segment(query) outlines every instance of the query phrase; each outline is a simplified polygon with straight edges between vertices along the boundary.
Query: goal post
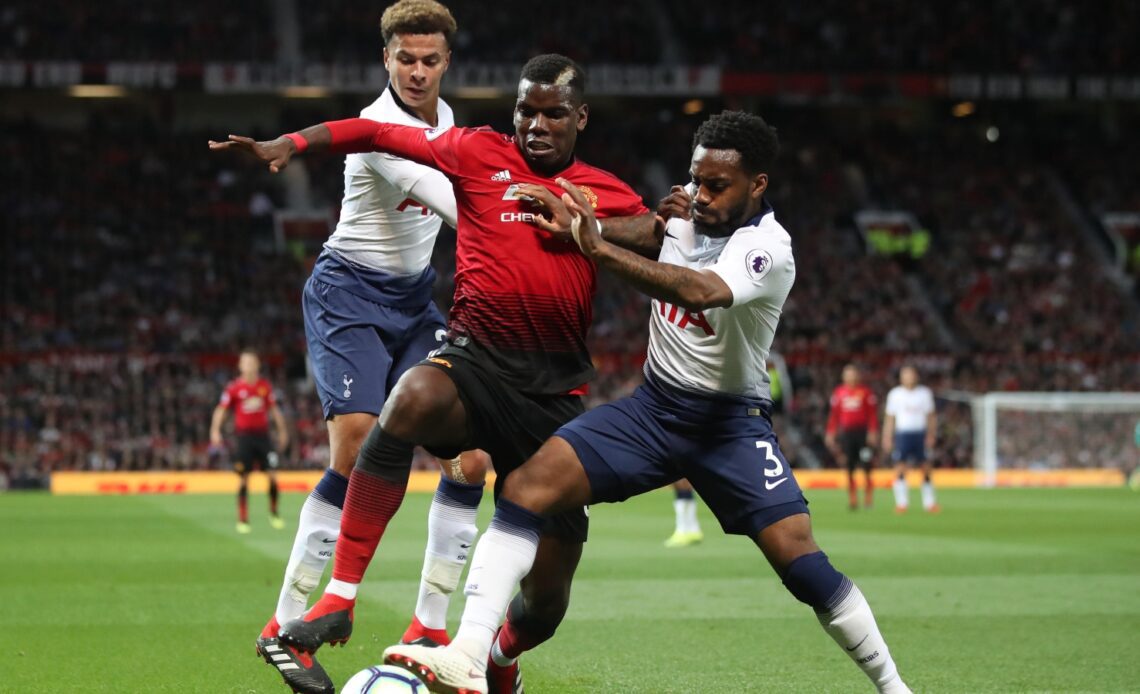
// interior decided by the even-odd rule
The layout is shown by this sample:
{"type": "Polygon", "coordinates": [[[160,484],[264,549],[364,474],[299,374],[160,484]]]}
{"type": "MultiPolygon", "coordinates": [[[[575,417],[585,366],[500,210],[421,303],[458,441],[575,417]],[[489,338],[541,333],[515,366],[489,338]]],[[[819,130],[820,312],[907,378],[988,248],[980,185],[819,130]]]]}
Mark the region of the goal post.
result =
{"type": "Polygon", "coordinates": [[[974,426],[974,463],[982,473],[984,487],[996,486],[999,470],[1115,469],[1127,474],[1140,466],[1140,392],[992,392],[973,398],[972,403],[974,426]]]}

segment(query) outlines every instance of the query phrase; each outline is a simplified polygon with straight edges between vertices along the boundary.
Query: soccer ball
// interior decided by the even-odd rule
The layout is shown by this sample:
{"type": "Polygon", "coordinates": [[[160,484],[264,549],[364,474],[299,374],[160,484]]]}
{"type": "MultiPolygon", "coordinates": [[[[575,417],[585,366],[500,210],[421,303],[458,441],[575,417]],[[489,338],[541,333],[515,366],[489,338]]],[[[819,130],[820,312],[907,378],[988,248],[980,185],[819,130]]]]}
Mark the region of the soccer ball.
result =
{"type": "Polygon", "coordinates": [[[357,673],[340,689],[340,694],[428,694],[427,685],[407,671],[396,667],[384,665],[370,667],[357,673]]]}

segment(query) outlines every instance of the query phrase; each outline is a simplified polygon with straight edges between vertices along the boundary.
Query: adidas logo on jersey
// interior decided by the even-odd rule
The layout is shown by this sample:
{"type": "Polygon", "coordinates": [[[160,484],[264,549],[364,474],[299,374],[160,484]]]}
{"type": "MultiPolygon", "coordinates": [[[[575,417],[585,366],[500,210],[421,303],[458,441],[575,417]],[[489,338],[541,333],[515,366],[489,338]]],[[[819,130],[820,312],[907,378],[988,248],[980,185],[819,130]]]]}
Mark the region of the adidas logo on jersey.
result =
{"type": "Polygon", "coordinates": [[[493,175],[490,178],[491,181],[502,182],[510,182],[512,179],[511,174],[509,170],[505,169],[493,175]]]}

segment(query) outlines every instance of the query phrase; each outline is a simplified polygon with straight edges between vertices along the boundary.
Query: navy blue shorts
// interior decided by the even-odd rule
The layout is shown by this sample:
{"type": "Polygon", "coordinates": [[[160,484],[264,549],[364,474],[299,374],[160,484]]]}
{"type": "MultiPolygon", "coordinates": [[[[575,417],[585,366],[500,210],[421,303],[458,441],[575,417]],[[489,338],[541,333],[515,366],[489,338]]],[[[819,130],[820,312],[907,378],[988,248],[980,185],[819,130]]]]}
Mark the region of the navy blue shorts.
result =
{"type": "Polygon", "coordinates": [[[770,401],[729,396],[709,396],[682,390],[649,378],[632,396],[595,408],[554,432],[573,446],[591,483],[592,503],[616,502],[669,484],[687,477],[727,533],[755,536],[760,530],[790,515],[808,512],[807,502],[780,449],[770,421],[770,401]]]}
{"type": "Polygon", "coordinates": [[[357,266],[326,250],[319,258],[304,288],[302,300],[306,337],[313,374],[326,419],[337,414],[362,413],[379,414],[389,392],[402,374],[442,344],[446,331],[444,318],[431,300],[431,290],[435,276],[430,267],[418,276],[398,276],[357,266]]]}
{"type": "Polygon", "coordinates": [[[911,432],[897,432],[894,437],[894,445],[891,456],[894,462],[904,462],[921,463],[926,460],[925,439],[925,431],[913,431],[911,432]]]}

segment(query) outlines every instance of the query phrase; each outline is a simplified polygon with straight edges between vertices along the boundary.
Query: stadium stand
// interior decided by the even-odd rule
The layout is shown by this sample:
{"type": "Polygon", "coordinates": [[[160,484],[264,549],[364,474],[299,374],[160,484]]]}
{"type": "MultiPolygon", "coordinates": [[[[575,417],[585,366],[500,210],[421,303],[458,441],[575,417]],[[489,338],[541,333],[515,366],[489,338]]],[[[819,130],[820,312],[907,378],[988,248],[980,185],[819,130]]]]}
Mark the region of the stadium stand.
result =
{"type": "MultiPolygon", "coordinates": [[[[775,345],[788,362],[794,398],[779,418],[798,465],[832,464],[820,441],[830,390],[847,360],[861,363],[874,390],[885,395],[901,362],[914,360],[935,392],[960,398],[992,390],[1140,390],[1140,293],[1117,272],[1099,220],[1105,212],[1139,212],[1135,146],[1093,115],[1082,118],[1079,139],[1006,117],[997,143],[981,136],[977,120],[932,117],[951,104],[882,105],[869,116],[826,104],[794,106],[724,96],[701,102],[671,96],[639,101],[636,109],[605,100],[594,109],[580,155],[628,180],[651,205],[684,176],[692,130],[708,112],[727,106],[753,106],[785,130],[783,155],[771,181],[770,200],[795,239],[798,274],[775,345]],[[874,253],[852,219],[863,209],[906,210],[929,232],[929,249],[909,257],[874,253]]],[[[277,242],[273,215],[290,204],[285,183],[236,160],[207,156],[203,142],[225,130],[169,118],[171,95],[154,93],[137,97],[145,106],[93,107],[72,103],[49,117],[33,117],[8,105],[0,122],[5,230],[0,243],[0,464],[13,486],[37,484],[45,472],[61,469],[201,469],[224,465],[206,446],[208,415],[241,347],[251,343],[265,352],[295,438],[286,466],[323,468],[328,449],[318,404],[305,375],[299,295],[308,259],[277,242]]],[[[1140,61],[1126,28],[1138,11],[1132,3],[1048,3],[1055,11],[1027,14],[1011,2],[956,1],[917,10],[898,22],[884,3],[728,4],[723,12],[694,15],[686,4],[650,19],[649,4],[591,2],[561,11],[562,35],[546,35],[528,16],[481,12],[474,3],[457,3],[457,62],[512,63],[543,50],[563,50],[588,62],[712,64],[748,70],[899,71],[1125,72],[1140,61]],[[993,42],[996,25],[1018,29],[993,42]]],[[[50,0],[0,9],[1,58],[8,60],[176,60],[180,70],[204,61],[275,61],[288,42],[275,12],[290,3],[255,2],[222,7],[214,0],[163,13],[117,0],[92,5],[50,0]]],[[[599,372],[588,402],[596,404],[627,393],[640,381],[648,300],[611,278],[601,277],[591,341],[599,372]]],[[[295,42],[305,61],[376,63],[379,7],[338,0],[319,4],[295,42]]],[[[258,125],[270,132],[357,110],[363,97],[305,105],[267,97],[258,125]]],[[[949,398],[942,402],[939,465],[970,465],[972,433],[968,406],[949,398]]],[[[306,188],[314,207],[335,212],[342,190],[340,158],[308,159],[306,188]]],[[[443,231],[436,256],[438,302],[450,301],[454,232],[443,231]]],[[[504,126],[504,101],[459,103],[464,123],[504,126]]],[[[225,124],[243,109],[214,95],[178,95],[209,101],[213,119],[225,124]]],[[[1124,108],[1120,122],[1128,127],[1137,116],[1124,108]]]]}

